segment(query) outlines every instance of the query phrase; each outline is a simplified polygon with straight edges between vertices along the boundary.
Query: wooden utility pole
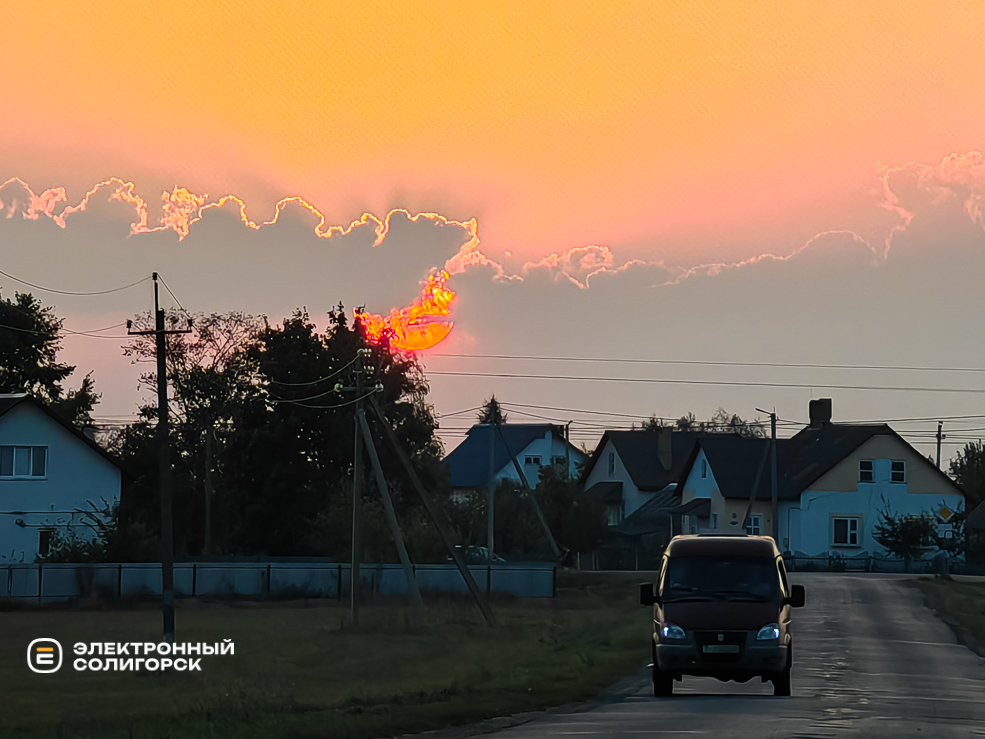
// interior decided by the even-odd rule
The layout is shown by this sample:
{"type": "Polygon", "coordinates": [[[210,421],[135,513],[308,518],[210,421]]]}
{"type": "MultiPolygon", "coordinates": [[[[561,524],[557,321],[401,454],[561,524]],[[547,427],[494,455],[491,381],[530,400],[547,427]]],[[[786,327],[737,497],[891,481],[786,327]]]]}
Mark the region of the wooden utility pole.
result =
{"type": "Polygon", "coordinates": [[[155,327],[153,331],[130,331],[132,323],[127,321],[128,335],[155,335],[158,407],[158,434],[159,488],[161,527],[162,598],[163,632],[164,642],[174,644],[175,628],[174,605],[173,552],[172,472],[170,457],[169,418],[166,359],[166,334],[191,333],[191,320],[187,329],[165,330],[165,313],[159,304],[159,273],[153,272],[152,277],[154,283],[155,327]]]}
{"type": "Polygon", "coordinates": [[[400,442],[374,396],[369,401],[381,423],[382,428],[412,484],[425,506],[442,539],[483,616],[488,626],[495,626],[495,620],[491,610],[483,598],[473,577],[453,543],[444,522],[442,513],[435,504],[421,482],[400,442]]]}
{"type": "Polygon", "coordinates": [[[771,438],[770,445],[771,467],[771,505],[772,525],[771,529],[772,535],[777,546],[780,547],[779,530],[778,495],[777,460],[776,455],[776,424],[777,420],[776,413],[772,412],[770,415],[771,421],[771,438]]]}
{"type": "Polygon", "coordinates": [[[417,616],[421,616],[424,611],[424,604],[417,584],[413,566],[407,553],[402,535],[373,439],[363,409],[357,410],[357,423],[360,428],[376,479],[384,510],[398,553],[399,558],[408,584],[408,591],[417,616]]]}
{"type": "Polygon", "coordinates": [[[363,391],[363,380],[364,370],[362,358],[367,350],[360,347],[357,352],[354,370],[355,380],[355,408],[353,482],[352,517],[352,545],[350,575],[350,614],[352,627],[358,626],[359,612],[359,600],[358,595],[360,579],[360,566],[362,555],[361,532],[362,507],[361,490],[362,462],[362,435],[358,419],[363,391]]]}
{"type": "Polygon", "coordinates": [[[212,471],[212,467],[214,432],[214,427],[211,426],[206,432],[205,445],[205,472],[204,476],[205,498],[205,531],[203,552],[207,556],[211,555],[212,551],[212,522],[211,522],[213,490],[212,471]]]}
{"type": "Polygon", "coordinates": [[[936,451],[936,464],[939,470],[941,466],[941,447],[943,438],[947,438],[942,433],[943,422],[939,420],[936,438],[937,442],[936,451]]]}
{"type": "Polygon", "coordinates": [[[562,560],[562,553],[538,504],[529,485],[521,466],[511,450],[500,425],[497,421],[496,427],[502,440],[508,454],[521,481],[526,497],[532,502],[537,516],[548,539],[550,545],[558,561],[562,560]]]}
{"type": "Polygon", "coordinates": [[[486,481],[487,493],[487,506],[488,510],[487,521],[487,546],[490,563],[494,555],[494,521],[495,471],[494,467],[495,461],[495,449],[496,435],[490,422],[489,445],[488,476],[486,481]]]}

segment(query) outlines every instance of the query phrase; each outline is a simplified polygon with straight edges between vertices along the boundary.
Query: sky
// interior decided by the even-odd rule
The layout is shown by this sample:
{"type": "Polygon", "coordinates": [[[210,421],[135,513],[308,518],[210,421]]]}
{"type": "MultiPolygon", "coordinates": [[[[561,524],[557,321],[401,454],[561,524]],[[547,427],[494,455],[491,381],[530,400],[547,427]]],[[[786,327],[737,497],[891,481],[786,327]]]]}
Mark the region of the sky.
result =
{"type": "MultiPolygon", "coordinates": [[[[574,420],[572,439],[593,446],[603,428],[692,412],[703,419],[722,406],[749,419],[776,408],[784,435],[806,420],[810,398],[833,397],[835,420],[920,419],[893,423],[926,453],[938,418],[945,418],[945,457],[985,429],[985,373],[965,371],[773,366],[795,364],[985,369],[981,331],[985,185],[983,4],[967,2],[524,2],[166,2],[93,0],[87,3],[18,4],[5,9],[0,164],[0,271],[37,285],[69,292],[105,291],[160,272],[184,309],[199,312],[241,311],[278,320],[303,306],[319,324],[338,301],[381,314],[413,304],[429,274],[447,270],[455,326],[444,341],[422,354],[448,449],[458,442],[476,407],[494,391],[514,420],[574,420]]],[[[95,414],[104,420],[132,415],[140,395],[117,329],[65,338],[64,358],[94,376],[103,400],[95,414]]],[[[149,282],[126,290],[88,297],[36,291],[77,332],[113,326],[152,305],[149,282]]],[[[0,274],[5,297],[25,285],[0,274]]]]}

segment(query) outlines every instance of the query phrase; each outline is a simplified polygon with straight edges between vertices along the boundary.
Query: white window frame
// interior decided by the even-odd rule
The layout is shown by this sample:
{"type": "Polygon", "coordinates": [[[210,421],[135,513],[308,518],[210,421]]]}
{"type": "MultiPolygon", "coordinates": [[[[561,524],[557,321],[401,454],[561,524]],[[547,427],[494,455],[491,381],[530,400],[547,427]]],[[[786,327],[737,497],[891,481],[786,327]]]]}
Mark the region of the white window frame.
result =
{"type": "Polygon", "coordinates": [[[534,465],[541,466],[541,456],[537,455],[527,455],[525,458],[525,465],[534,465]]]}
{"type": "Polygon", "coordinates": [[[761,536],[763,531],[763,518],[762,514],[751,514],[749,517],[749,522],[745,529],[745,531],[748,535],[761,536]]]}
{"type": "Polygon", "coordinates": [[[611,526],[617,525],[623,521],[625,517],[624,512],[624,504],[622,500],[618,503],[611,503],[606,505],[606,516],[608,525],[611,526]]]}
{"type": "Polygon", "coordinates": [[[11,474],[5,475],[0,475],[0,480],[46,480],[49,460],[49,447],[45,445],[5,445],[0,446],[0,456],[4,450],[11,449],[11,474]],[[26,452],[28,474],[17,473],[18,451],[26,452]],[[35,455],[38,449],[43,450],[42,474],[34,475],[35,463],[35,455]]]}
{"type": "Polygon", "coordinates": [[[875,481],[874,476],[874,460],[859,460],[859,482],[871,483],[875,481]],[[862,466],[868,464],[868,469],[866,469],[862,466]],[[866,473],[868,474],[868,479],[864,478],[866,473]]]}
{"type": "Polygon", "coordinates": [[[853,548],[857,549],[862,547],[862,517],[857,515],[845,514],[832,514],[830,518],[830,539],[831,547],[846,548],[853,548]],[[846,542],[839,542],[836,539],[836,521],[843,521],[847,521],[846,528],[846,542]]]}
{"type": "Polygon", "coordinates": [[[906,465],[905,460],[890,460],[890,482],[898,484],[906,484],[906,465]],[[892,469],[897,465],[901,465],[903,469],[896,471],[898,470],[892,469]],[[898,473],[902,477],[899,479],[895,479],[898,473]]]}
{"type": "Polygon", "coordinates": [[[717,531],[718,523],[718,513],[710,513],[710,528],[717,531]]]}

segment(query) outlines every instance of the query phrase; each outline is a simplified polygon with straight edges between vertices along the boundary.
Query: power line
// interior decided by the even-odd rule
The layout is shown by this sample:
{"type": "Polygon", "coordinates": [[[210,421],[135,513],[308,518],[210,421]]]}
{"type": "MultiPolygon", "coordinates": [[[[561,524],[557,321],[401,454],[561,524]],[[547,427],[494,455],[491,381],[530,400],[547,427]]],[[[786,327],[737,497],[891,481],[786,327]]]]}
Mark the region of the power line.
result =
{"type": "Polygon", "coordinates": [[[295,383],[282,382],[269,377],[268,381],[275,384],[287,387],[300,387],[318,384],[324,381],[332,378],[336,376],[356,362],[358,357],[353,359],[344,366],[327,376],[309,382],[295,383]]]}
{"type": "Polygon", "coordinates": [[[159,272],[158,274],[158,278],[172,298],[177,304],[181,311],[187,313],[180,301],[171,290],[159,272]]]}
{"type": "MultiPolygon", "coordinates": [[[[113,336],[94,333],[97,331],[102,331],[122,327],[126,323],[122,323],[100,329],[96,329],[92,332],[84,331],[74,331],[62,328],[57,329],[57,332],[65,333],[71,335],[76,335],[85,336],[93,338],[112,339],[125,339],[129,337],[125,335],[113,336]]],[[[32,329],[26,329],[4,324],[0,324],[0,329],[4,329],[44,336],[51,334],[47,331],[40,331],[32,329]]]]}
{"type": "Polygon", "coordinates": [[[46,287],[32,283],[0,270],[0,274],[15,281],[33,288],[47,292],[64,295],[75,296],[91,296],[104,295],[122,291],[140,284],[150,279],[150,277],[145,277],[135,282],[122,286],[105,290],[85,292],[69,291],[51,288],[46,287]]]}
{"type": "Polygon", "coordinates": [[[429,354],[427,357],[491,359],[514,360],[560,361],[647,364],[716,366],[824,369],[883,370],[910,371],[980,372],[985,372],[985,368],[961,367],[933,367],[886,365],[815,364],[807,363],[736,362],[728,361],[682,360],[629,358],[571,357],[555,357],[527,355],[439,354],[429,354]]]}
{"type": "Polygon", "coordinates": [[[787,389],[815,389],[819,388],[847,390],[927,392],[985,394],[985,389],[959,388],[938,388],[903,386],[845,385],[819,383],[784,383],[740,381],[684,380],[657,378],[626,378],[594,376],[539,375],[475,372],[431,371],[430,375],[447,376],[486,377],[490,378],[507,379],[559,380],[605,382],[615,382],[657,384],[672,384],[782,388],[787,389]]]}

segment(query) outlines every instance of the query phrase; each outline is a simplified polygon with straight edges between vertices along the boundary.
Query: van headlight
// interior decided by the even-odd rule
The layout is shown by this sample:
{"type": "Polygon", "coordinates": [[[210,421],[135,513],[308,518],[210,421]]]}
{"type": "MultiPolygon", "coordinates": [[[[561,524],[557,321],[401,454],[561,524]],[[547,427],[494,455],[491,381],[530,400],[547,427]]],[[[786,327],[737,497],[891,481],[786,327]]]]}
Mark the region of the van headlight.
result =
{"type": "Polygon", "coordinates": [[[756,636],[757,640],[775,640],[779,638],[780,630],[778,623],[771,623],[761,628],[756,636]]]}
{"type": "Polygon", "coordinates": [[[660,631],[661,636],[663,639],[676,640],[682,640],[686,638],[685,632],[681,627],[669,622],[663,625],[660,631]]]}

